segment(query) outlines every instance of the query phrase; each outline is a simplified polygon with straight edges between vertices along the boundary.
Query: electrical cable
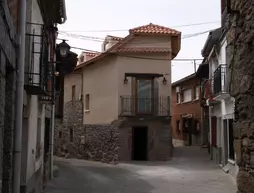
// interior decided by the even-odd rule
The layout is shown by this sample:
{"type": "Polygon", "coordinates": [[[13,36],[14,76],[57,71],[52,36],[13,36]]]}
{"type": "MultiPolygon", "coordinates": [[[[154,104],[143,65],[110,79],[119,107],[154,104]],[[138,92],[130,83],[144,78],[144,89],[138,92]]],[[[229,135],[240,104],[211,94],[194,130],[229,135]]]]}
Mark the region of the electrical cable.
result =
{"type": "MultiPolygon", "coordinates": [[[[129,29],[113,29],[111,30],[64,30],[59,32],[118,32],[129,31],[129,29]]],[[[190,24],[186,24],[175,26],[171,26],[171,28],[189,27],[194,26],[205,25],[214,23],[218,23],[221,21],[212,21],[210,22],[194,23],[190,24]]]]}
{"type": "MultiPolygon", "coordinates": [[[[195,61],[193,60],[200,61],[204,59],[190,58],[179,58],[171,60],[175,62],[184,61],[195,61]]],[[[154,60],[158,59],[158,58],[142,57],[135,56],[131,56],[120,54],[117,55],[121,56],[134,58],[141,59],[150,59],[154,60]]],[[[71,48],[85,51],[93,53],[101,53],[98,51],[92,50],[76,47],[72,47],[71,45],[71,48]]],[[[168,62],[168,59],[161,59],[159,58],[159,60],[167,60],[168,62]]]]}
{"type": "MultiPolygon", "coordinates": [[[[88,36],[77,34],[71,33],[67,33],[59,32],[59,34],[73,38],[80,39],[88,41],[93,41],[102,43],[105,39],[106,38],[100,37],[88,36]]],[[[181,38],[181,39],[185,39],[194,37],[205,34],[206,33],[208,33],[214,30],[215,29],[210,29],[212,30],[208,30],[196,33],[183,35],[181,38]]],[[[131,44],[141,44],[138,42],[134,42],[131,44]]],[[[150,44],[153,42],[150,42],[146,44],[150,44]]],[[[116,42],[114,41],[113,41],[111,42],[116,42]]],[[[144,44],[144,42],[141,43],[144,44]]]]}

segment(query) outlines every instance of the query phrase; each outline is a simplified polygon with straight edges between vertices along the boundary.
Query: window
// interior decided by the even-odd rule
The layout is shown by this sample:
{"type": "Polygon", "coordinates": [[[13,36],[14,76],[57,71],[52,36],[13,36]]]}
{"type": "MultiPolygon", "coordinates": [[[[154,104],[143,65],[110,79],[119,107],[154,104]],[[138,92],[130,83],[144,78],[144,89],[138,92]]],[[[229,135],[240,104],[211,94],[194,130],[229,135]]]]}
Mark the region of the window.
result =
{"type": "Polygon", "coordinates": [[[72,101],[74,101],[76,97],[75,98],[76,88],[74,84],[72,87],[72,101]]]}
{"type": "Polygon", "coordinates": [[[70,142],[73,142],[73,129],[69,129],[69,138],[70,142]]]}
{"type": "Polygon", "coordinates": [[[90,110],[90,96],[91,95],[87,94],[85,96],[85,110],[90,110]]]}
{"type": "Polygon", "coordinates": [[[195,130],[198,134],[200,131],[200,124],[198,120],[195,120],[195,130]]]}
{"type": "Polygon", "coordinates": [[[181,103],[181,95],[178,91],[177,96],[177,104],[181,103]]]}
{"type": "Polygon", "coordinates": [[[84,57],[83,54],[80,58],[80,63],[84,62],[84,57]]]}
{"type": "Polygon", "coordinates": [[[59,131],[59,137],[61,140],[62,136],[62,131],[59,131]]]}
{"type": "Polygon", "coordinates": [[[181,121],[177,120],[176,125],[176,130],[179,134],[181,131],[180,126],[180,122],[181,121]]]}
{"type": "Polygon", "coordinates": [[[37,133],[36,148],[36,159],[40,158],[41,152],[41,120],[39,117],[37,120],[37,133]]]}
{"type": "Polygon", "coordinates": [[[137,100],[137,113],[145,114],[149,114],[152,113],[152,109],[154,101],[152,100],[153,92],[154,94],[153,85],[154,84],[153,79],[138,79],[136,80],[137,90],[137,94],[136,92],[137,100]]]}
{"type": "Polygon", "coordinates": [[[188,102],[192,100],[192,94],[191,89],[187,89],[183,91],[183,102],[188,102]]]}
{"type": "Polygon", "coordinates": [[[194,89],[194,100],[198,100],[199,98],[199,86],[195,86],[194,89]]]}

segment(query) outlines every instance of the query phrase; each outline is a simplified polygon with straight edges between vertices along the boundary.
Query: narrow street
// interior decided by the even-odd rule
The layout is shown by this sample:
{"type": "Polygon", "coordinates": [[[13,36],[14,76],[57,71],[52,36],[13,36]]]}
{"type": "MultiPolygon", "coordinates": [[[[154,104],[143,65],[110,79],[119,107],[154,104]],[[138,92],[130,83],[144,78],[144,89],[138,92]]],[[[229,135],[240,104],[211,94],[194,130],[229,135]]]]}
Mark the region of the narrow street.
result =
{"type": "Polygon", "coordinates": [[[45,189],[45,193],[121,193],[236,193],[236,186],[232,177],[226,174],[218,167],[214,163],[209,160],[209,156],[206,149],[202,149],[198,147],[175,148],[175,156],[173,160],[168,162],[137,162],[123,163],[116,165],[108,165],[100,163],[80,160],[56,158],[56,162],[59,169],[59,175],[49,183],[45,189]]]}

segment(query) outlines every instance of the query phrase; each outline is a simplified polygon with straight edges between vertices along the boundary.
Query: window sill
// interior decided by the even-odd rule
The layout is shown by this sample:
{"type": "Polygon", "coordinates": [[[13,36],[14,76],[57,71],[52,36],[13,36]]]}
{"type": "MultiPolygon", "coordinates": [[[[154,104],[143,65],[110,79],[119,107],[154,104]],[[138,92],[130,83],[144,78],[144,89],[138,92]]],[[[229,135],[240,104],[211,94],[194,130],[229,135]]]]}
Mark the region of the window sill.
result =
{"type": "Polygon", "coordinates": [[[193,101],[185,101],[187,102],[182,102],[181,104],[191,103],[193,101]]]}
{"type": "Polygon", "coordinates": [[[89,113],[91,111],[89,110],[84,110],[84,113],[89,113]]]}
{"type": "Polygon", "coordinates": [[[230,163],[230,164],[235,165],[235,161],[231,159],[226,160],[230,163]]]}

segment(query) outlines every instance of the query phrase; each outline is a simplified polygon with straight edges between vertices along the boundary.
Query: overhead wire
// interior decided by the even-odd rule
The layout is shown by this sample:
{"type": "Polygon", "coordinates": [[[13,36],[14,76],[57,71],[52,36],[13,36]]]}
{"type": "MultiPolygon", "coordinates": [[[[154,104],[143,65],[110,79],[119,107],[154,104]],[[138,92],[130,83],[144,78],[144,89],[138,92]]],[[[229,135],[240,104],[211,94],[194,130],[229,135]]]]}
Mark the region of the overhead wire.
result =
{"type": "MultiPolygon", "coordinates": [[[[105,39],[106,38],[101,37],[87,36],[79,34],[67,33],[59,32],[59,34],[73,38],[80,39],[87,41],[93,41],[102,43],[105,39]]],[[[187,34],[182,36],[181,39],[185,39],[194,37],[208,33],[214,30],[215,29],[212,29],[204,31],[191,34],[187,34]]],[[[134,42],[131,44],[140,44],[140,42],[134,42]]],[[[142,44],[150,44],[153,42],[146,43],[142,42],[142,44]]],[[[114,40],[112,41],[108,41],[111,42],[115,42],[114,40]]],[[[153,43],[157,43],[159,42],[155,42],[153,43]]]]}
{"type": "MultiPolygon", "coordinates": [[[[59,32],[120,32],[129,31],[129,29],[110,29],[112,30],[108,29],[110,30],[63,30],[59,32]]],[[[189,27],[194,26],[205,25],[214,23],[218,23],[221,21],[211,21],[209,22],[203,22],[199,23],[185,24],[181,25],[171,26],[171,28],[189,27]]]]}

